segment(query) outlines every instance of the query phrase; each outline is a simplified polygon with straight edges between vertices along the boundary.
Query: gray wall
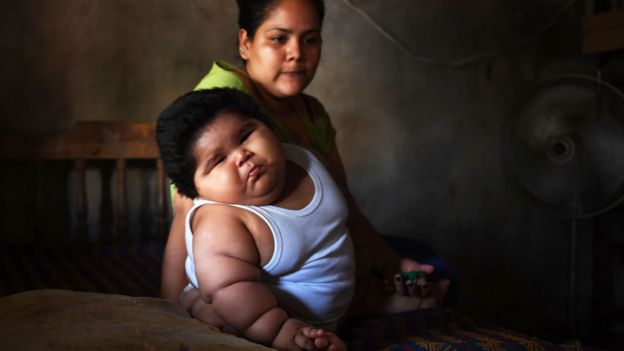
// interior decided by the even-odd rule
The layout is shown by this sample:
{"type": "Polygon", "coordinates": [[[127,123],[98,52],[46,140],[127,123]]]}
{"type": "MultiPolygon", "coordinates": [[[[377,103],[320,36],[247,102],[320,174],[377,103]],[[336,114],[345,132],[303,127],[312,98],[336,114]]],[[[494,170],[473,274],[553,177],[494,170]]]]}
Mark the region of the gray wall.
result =
{"type": "MultiPolygon", "coordinates": [[[[465,314],[533,334],[556,338],[566,328],[570,222],[542,212],[522,191],[502,165],[500,132],[507,113],[518,96],[538,80],[567,72],[595,74],[596,58],[581,56],[581,22],[585,4],[563,0],[499,1],[327,0],[323,58],[316,78],[308,90],[325,104],[338,131],[338,142],[354,194],[362,208],[380,232],[417,238],[428,243],[458,273],[460,289],[460,309],[465,314]]],[[[77,120],[154,120],[161,109],[175,97],[191,89],[217,59],[233,60],[236,46],[236,7],[233,0],[158,0],[74,0],[40,1],[27,0],[5,5],[0,18],[0,73],[2,78],[0,126],[4,131],[33,130],[46,133],[62,129],[77,120]]],[[[592,222],[579,224],[578,316],[581,333],[586,333],[589,315],[592,222]]],[[[622,60],[607,64],[604,72],[622,75],[622,60]]]]}

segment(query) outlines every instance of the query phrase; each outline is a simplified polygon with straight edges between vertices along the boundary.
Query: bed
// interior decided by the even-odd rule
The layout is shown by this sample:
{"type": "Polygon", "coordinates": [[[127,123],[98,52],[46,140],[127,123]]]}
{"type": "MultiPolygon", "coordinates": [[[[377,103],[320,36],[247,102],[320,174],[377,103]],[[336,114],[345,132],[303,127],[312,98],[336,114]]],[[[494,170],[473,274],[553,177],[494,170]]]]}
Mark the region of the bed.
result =
{"type": "MultiPolygon", "coordinates": [[[[160,270],[169,214],[165,179],[155,143],[155,125],[151,122],[79,122],[66,131],[46,136],[13,134],[0,136],[0,157],[3,165],[2,180],[6,190],[3,195],[2,228],[3,240],[0,250],[0,343],[4,349],[45,350],[99,349],[104,350],[258,350],[267,348],[221,332],[215,327],[196,321],[173,302],[159,298],[160,270]],[[9,223],[18,223],[19,236],[11,237],[15,230],[9,223]],[[139,186],[132,183],[130,178],[138,179],[139,186]],[[133,209],[142,213],[137,217],[132,214],[133,209]],[[18,187],[22,182],[33,186],[18,187]],[[8,184],[15,184],[16,192],[8,184]]],[[[355,321],[339,332],[353,350],[581,350],[579,345],[558,345],[469,318],[449,309],[425,309],[385,317],[355,321]]]]}

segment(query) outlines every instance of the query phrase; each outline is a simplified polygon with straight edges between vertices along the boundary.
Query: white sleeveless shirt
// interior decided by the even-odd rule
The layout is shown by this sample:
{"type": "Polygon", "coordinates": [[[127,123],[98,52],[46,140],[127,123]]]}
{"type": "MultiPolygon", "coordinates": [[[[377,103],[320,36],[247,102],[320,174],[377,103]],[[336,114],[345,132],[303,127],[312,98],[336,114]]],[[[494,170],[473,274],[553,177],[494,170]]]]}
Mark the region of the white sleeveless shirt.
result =
{"type": "MultiPolygon", "coordinates": [[[[352,244],[346,225],[348,211],[345,199],[329,173],[317,158],[310,152],[300,147],[290,144],[283,144],[286,158],[303,168],[312,179],[315,189],[313,197],[309,204],[299,210],[291,210],[270,205],[258,206],[231,205],[254,213],[264,220],[272,232],[274,243],[274,252],[268,263],[262,267],[262,280],[276,296],[279,306],[285,309],[291,316],[320,327],[334,326],[336,321],[345,314],[353,295],[355,279],[355,262],[352,244]]],[[[188,254],[185,265],[188,278],[192,286],[198,287],[192,248],[193,238],[190,223],[197,208],[214,202],[198,198],[186,217],[186,245],[188,254]]]]}

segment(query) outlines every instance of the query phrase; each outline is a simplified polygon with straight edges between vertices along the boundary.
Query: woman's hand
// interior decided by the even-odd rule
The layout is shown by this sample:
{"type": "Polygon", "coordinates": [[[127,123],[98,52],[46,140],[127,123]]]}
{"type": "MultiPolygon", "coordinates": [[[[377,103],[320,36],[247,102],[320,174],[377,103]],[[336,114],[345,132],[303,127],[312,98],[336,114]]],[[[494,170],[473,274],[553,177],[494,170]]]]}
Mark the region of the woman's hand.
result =
{"type": "MultiPolygon", "coordinates": [[[[400,271],[394,273],[391,284],[389,281],[384,281],[386,291],[405,296],[412,296],[429,297],[432,293],[431,289],[432,283],[427,282],[427,276],[434,272],[434,267],[429,264],[422,264],[414,260],[407,258],[402,258],[400,262],[400,271]]],[[[433,293],[441,303],[443,299],[450,282],[448,279],[443,279],[438,284],[434,284],[434,289],[440,288],[444,292],[438,291],[433,293]]]]}
{"type": "Polygon", "coordinates": [[[400,258],[400,273],[405,272],[422,271],[427,274],[431,274],[434,270],[433,266],[429,264],[423,264],[416,261],[412,259],[406,258],[400,258]]]}
{"type": "Polygon", "coordinates": [[[434,266],[427,264],[422,264],[414,260],[407,258],[402,258],[400,261],[400,271],[398,272],[394,271],[392,277],[392,284],[387,280],[384,281],[385,287],[384,287],[387,291],[396,293],[400,295],[411,296],[425,296],[424,291],[427,287],[427,283],[426,276],[430,274],[434,271],[434,266]]]}
{"type": "Polygon", "coordinates": [[[412,279],[404,279],[400,275],[410,274],[414,275],[416,272],[420,272],[416,275],[428,275],[434,272],[434,267],[429,264],[423,264],[409,258],[390,257],[392,255],[379,255],[377,263],[377,267],[373,267],[374,271],[383,277],[384,289],[385,290],[392,293],[397,292],[404,292],[407,288],[407,281],[412,279]]]}

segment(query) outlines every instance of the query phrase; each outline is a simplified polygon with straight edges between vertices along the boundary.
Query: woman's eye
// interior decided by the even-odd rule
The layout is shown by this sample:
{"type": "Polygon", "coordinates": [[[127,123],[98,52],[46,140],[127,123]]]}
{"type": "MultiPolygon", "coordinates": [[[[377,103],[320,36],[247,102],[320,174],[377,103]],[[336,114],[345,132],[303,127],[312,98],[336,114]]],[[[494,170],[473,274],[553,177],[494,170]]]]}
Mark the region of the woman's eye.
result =
{"type": "Polygon", "coordinates": [[[321,38],[317,36],[311,36],[313,37],[308,37],[304,39],[304,43],[313,45],[318,44],[321,42],[321,38]]]}
{"type": "Polygon", "coordinates": [[[287,39],[285,36],[279,36],[271,38],[271,41],[277,44],[282,44],[286,43],[287,39]]]}

